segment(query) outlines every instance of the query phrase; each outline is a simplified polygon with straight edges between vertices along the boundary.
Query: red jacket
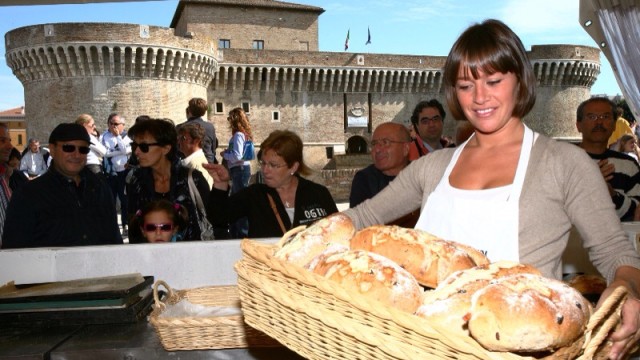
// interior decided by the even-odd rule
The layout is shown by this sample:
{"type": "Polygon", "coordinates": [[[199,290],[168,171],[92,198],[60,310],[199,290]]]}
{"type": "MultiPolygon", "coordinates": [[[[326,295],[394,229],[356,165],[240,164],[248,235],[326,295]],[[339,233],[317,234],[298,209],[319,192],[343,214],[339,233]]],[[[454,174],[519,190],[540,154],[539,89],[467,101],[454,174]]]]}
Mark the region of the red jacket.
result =
{"type": "MultiPolygon", "coordinates": [[[[409,154],[409,160],[412,161],[417,159],[422,156],[426,155],[429,151],[424,144],[424,142],[419,138],[415,138],[410,145],[409,154]]],[[[451,145],[446,139],[440,138],[440,142],[443,148],[449,147],[451,145]]]]}

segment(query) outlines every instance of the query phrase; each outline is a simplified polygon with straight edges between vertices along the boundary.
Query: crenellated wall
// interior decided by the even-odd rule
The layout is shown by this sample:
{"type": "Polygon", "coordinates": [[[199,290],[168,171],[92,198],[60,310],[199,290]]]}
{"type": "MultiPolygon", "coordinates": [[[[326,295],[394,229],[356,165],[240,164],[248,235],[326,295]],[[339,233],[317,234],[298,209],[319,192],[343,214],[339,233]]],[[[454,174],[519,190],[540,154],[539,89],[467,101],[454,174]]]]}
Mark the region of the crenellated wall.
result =
{"type": "Polygon", "coordinates": [[[129,125],[140,114],[184,120],[187,99],[194,96],[206,97],[206,89],[217,69],[216,48],[211,39],[176,37],[171,29],[129,24],[77,23],[35,25],[16,29],[4,35],[7,48],[6,61],[25,88],[25,105],[28,136],[46,140],[50,131],[56,124],[75,120],[75,116],[84,112],[92,114],[100,131],[106,130],[106,120],[109,112],[118,112],[124,115],[129,125]]]}

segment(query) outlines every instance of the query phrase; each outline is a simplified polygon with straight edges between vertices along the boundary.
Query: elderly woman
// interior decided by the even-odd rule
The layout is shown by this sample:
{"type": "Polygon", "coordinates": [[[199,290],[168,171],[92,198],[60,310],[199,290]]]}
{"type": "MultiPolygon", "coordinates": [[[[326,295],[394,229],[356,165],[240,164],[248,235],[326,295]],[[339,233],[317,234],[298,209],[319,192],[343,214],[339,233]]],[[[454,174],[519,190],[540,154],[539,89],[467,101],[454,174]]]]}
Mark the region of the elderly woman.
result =
{"type": "Polygon", "coordinates": [[[562,278],[562,253],[566,246],[572,224],[577,228],[593,263],[608,280],[609,288],[602,294],[601,303],[618,286],[625,286],[631,294],[622,307],[622,327],[609,336],[613,344],[609,358],[618,359],[638,342],[640,322],[640,258],[622,228],[599,169],[583,150],[571,144],[554,141],[529,129],[521,120],[534,107],[536,79],[523,45],[515,33],[499,20],[489,20],[469,27],[454,44],[445,63],[443,81],[448,106],[456,119],[469,121],[475,130],[469,139],[457,148],[441,150],[412,162],[377,196],[346,212],[359,228],[388,221],[419,206],[422,210],[416,227],[444,238],[458,241],[482,250],[491,261],[508,260],[535,265],[546,277],[562,278]]]}
{"type": "MultiPolygon", "coordinates": [[[[128,205],[128,215],[131,222],[143,207],[148,203],[155,200],[164,199],[185,207],[189,216],[188,225],[179,233],[178,240],[201,240],[201,234],[195,202],[191,197],[188,182],[190,168],[182,165],[177,156],[177,133],[175,127],[169,119],[152,119],[135,124],[129,131],[129,136],[134,140],[131,144],[132,150],[139,162],[140,167],[134,170],[127,184],[128,205]]],[[[192,175],[196,187],[202,199],[208,199],[210,190],[208,184],[200,171],[194,169],[192,175]]],[[[131,243],[142,243],[146,242],[145,238],[138,227],[130,227],[129,239],[131,243]]]]}
{"type": "Polygon", "coordinates": [[[229,172],[222,166],[214,164],[205,164],[215,182],[206,208],[212,223],[223,225],[246,216],[249,224],[248,236],[252,238],[271,237],[280,237],[287,231],[296,226],[309,224],[330,214],[337,212],[337,207],[327,188],[319,184],[307,180],[300,175],[309,175],[310,169],[304,164],[302,152],[304,146],[299,136],[292,131],[273,131],[261,144],[261,156],[260,163],[265,183],[254,184],[228,197],[229,172]]]}

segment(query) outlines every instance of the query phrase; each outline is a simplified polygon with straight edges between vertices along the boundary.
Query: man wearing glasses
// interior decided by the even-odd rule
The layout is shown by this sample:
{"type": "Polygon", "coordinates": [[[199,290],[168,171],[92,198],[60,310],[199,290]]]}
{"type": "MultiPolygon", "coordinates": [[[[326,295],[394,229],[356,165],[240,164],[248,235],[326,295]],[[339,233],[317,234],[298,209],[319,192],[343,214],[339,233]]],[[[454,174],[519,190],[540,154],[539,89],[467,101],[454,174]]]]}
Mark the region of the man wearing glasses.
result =
{"type": "Polygon", "coordinates": [[[593,97],[580,104],[577,110],[576,127],[582,135],[582,142],[579,144],[598,165],[608,188],[617,213],[621,221],[636,221],[640,220],[640,168],[633,158],[625,154],[608,148],[608,141],[615,128],[617,107],[610,99],[603,97],[593,97]]]}
{"type": "Polygon", "coordinates": [[[113,193],[114,199],[119,199],[120,204],[121,220],[123,235],[127,235],[127,197],[125,193],[127,169],[126,167],[130,155],[132,151],[130,145],[132,141],[126,134],[125,127],[125,119],[117,113],[111,113],[108,118],[108,131],[103,133],[101,137],[101,143],[106,147],[107,152],[104,156],[104,171],[111,189],[113,193]]]}
{"type": "Polygon", "coordinates": [[[417,136],[411,144],[409,155],[409,160],[414,160],[430,152],[444,148],[451,145],[447,140],[442,137],[443,129],[443,124],[446,114],[442,105],[436,98],[431,100],[419,102],[414,109],[411,118],[411,122],[417,136]]]}
{"type": "Polygon", "coordinates": [[[74,246],[112,244],[122,244],[122,238],[119,232],[113,198],[106,181],[85,167],[89,150],[90,139],[86,130],[79,124],[64,123],[59,125],[50,133],[49,148],[53,159],[51,167],[45,174],[25,184],[21,191],[14,193],[7,209],[2,245],[2,249],[15,248],[74,246]]]}
{"type": "MultiPolygon", "coordinates": [[[[354,207],[364,201],[373,197],[391,182],[409,163],[409,149],[412,142],[409,132],[404,125],[391,122],[387,122],[377,126],[373,133],[371,143],[371,153],[373,164],[357,172],[353,179],[349,198],[350,202],[350,207],[354,207]]],[[[419,211],[415,211],[406,216],[404,216],[392,222],[392,224],[408,227],[413,227],[418,219],[419,211]]]]}

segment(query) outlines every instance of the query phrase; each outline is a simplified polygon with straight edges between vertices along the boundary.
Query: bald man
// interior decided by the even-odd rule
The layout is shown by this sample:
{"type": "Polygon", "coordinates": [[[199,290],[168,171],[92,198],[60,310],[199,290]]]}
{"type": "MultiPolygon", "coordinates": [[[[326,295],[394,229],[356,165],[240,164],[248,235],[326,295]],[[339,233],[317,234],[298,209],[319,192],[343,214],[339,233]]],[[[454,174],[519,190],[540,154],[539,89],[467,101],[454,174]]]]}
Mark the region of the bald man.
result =
{"type": "MultiPolygon", "coordinates": [[[[374,196],[390,183],[398,174],[402,170],[409,164],[409,149],[411,142],[411,138],[409,132],[406,127],[401,124],[390,122],[380,124],[374,131],[371,142],[371,155],[373,160],[373,164],[357,172],[352,181],[350,196],[350,207],[354,207],[366,200],[374,196]]],[[[418,212],[414,211],[408,220],[404,217],[392,223],[407,227],[412,227],[417,219],[418,212]]]]}

